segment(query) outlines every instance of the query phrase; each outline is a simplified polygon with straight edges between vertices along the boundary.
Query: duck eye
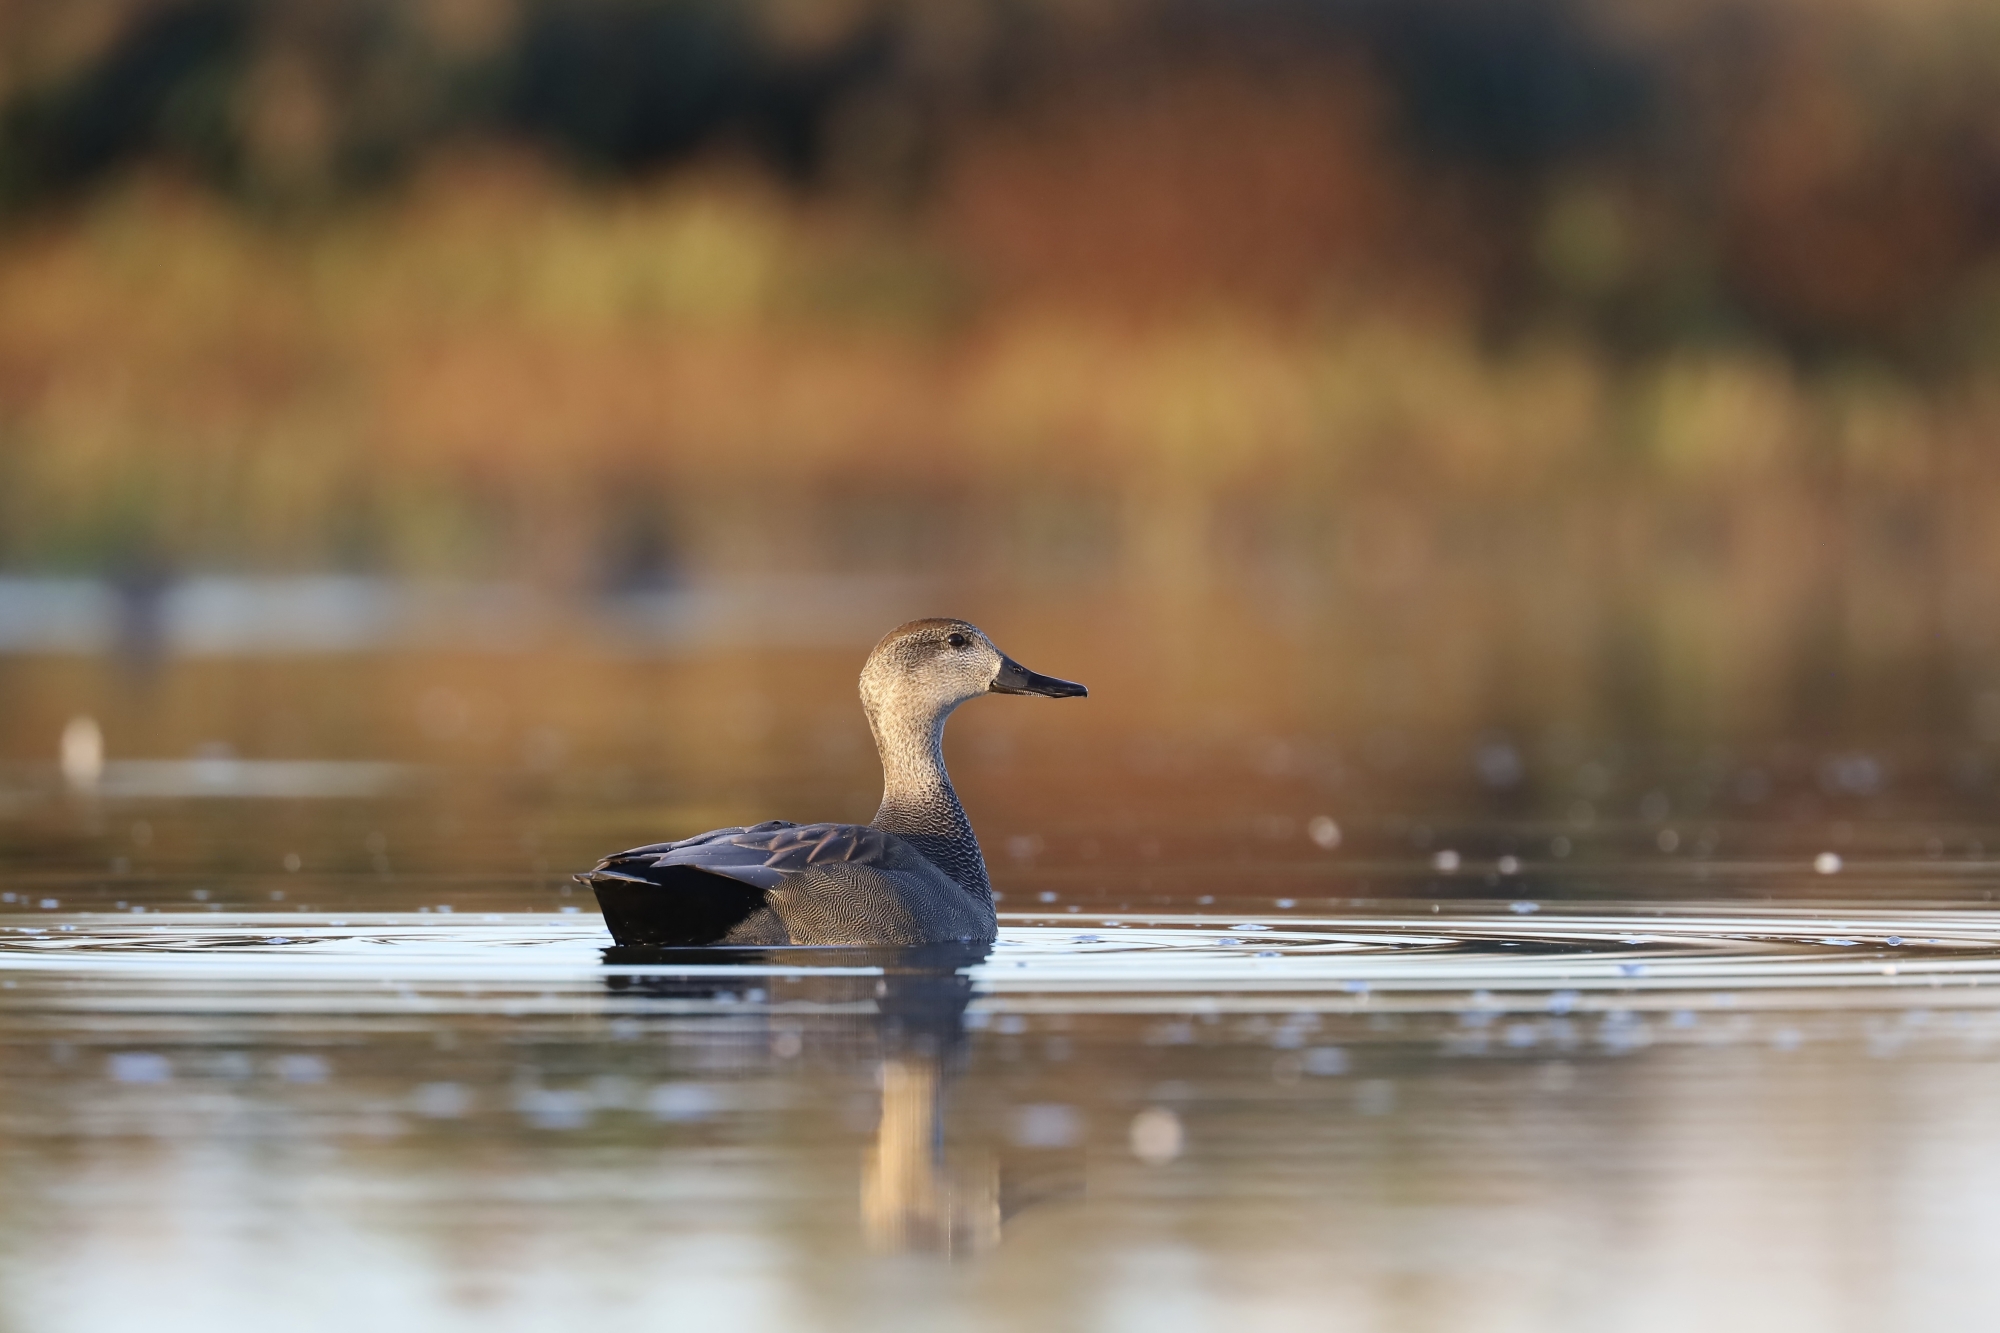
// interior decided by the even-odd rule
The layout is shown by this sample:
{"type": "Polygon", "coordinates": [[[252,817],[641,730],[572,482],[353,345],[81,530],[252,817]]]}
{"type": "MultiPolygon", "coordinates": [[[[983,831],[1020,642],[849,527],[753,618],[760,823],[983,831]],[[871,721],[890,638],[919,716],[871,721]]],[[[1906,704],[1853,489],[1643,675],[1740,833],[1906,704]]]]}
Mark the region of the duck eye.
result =
{"type": "Polygon", "coordinates": [[[953,633],[948,636],[946,641],[951,648],[962,649],[969,645],[969,638],[961,633],[953,633]]]}

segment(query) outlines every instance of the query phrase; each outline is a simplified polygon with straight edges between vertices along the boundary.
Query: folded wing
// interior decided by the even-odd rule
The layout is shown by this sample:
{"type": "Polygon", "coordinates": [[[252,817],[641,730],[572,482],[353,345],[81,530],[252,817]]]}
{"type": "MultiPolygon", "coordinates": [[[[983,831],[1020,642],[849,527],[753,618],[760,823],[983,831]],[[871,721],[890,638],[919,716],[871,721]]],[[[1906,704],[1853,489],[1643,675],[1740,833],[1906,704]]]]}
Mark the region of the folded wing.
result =
{"type": "Polygon", "coordinates": [[[867,826],[828,823],[800,825],[782,821],[772,821],[752,826],[719,829],[687,839],[636,848],[610,856],[579,880],[594,882],[607,879],[664,885],[678,879],[675,868],[694,869],[767,891],[777,888],[789,874],[832,862],[891,869],[903,860],[899,845],[891,835],[867,826]]]}

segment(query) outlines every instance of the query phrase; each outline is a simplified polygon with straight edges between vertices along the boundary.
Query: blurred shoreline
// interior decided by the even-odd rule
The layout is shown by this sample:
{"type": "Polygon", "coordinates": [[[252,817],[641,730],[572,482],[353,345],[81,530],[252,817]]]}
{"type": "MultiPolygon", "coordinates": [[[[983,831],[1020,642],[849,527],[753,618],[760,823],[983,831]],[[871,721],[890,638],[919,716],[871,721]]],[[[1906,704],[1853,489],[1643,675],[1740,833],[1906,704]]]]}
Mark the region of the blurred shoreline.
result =
{"type": "Polygon", "coordinates": [[[0,576],[0,655],[80,654],[143,658],[157,653],[179,657],[346,654],[389,651],[516,652],[547,648],[559,641],[588,653],[614,655],[702,652],[732,649],[868,645],[891,623],[914,618],[929,585],[915,578],[761,578],[670,589],[626,590],[590,598],[558,597],[524,584],[423,581],[342,575],[237,577],[209,575],[163,582],[136,594],[113,581],[87,578],[0,576]]]}

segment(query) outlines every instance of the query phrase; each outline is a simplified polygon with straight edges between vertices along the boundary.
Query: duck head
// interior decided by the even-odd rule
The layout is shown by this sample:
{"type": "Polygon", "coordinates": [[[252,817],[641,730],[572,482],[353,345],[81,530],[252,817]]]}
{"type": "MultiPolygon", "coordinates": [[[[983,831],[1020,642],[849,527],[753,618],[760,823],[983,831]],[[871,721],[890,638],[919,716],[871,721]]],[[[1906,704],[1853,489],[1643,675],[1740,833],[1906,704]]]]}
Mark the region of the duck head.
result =
{"type": "Polygon", "coordinates": [[[1084,685],[1032,672],[1002,653],[981,630],[966,621],[939,618],[912,621],[888,633],[871,652],[861,674],[861,695],[871,719],[889,713],[911,716],[941,717],[969,699],[988,693],[1019,694],[1058,698],[1087,696],[1084,685]]]}

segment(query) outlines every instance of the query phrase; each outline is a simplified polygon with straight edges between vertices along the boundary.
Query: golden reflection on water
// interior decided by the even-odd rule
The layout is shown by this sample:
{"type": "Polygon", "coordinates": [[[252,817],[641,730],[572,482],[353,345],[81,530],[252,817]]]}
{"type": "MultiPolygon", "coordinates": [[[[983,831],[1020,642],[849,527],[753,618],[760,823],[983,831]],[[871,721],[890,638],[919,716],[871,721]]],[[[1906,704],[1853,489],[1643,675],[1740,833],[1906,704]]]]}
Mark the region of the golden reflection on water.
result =
{"type": "Polygon", "coordinates": [[[886,1059],[881,1066],[882,1106],[875,1142],[864,1163],[860,1207],[862,1228],[870,1248],[885,1253],[912,1252],[962,1253],[986,1249],[999,1242],[1001,1225],[998,1176],[992,1163],[947,1162],[943,1121],[945,1078],[937,1060],[907,1057],[886,1059]]]}

